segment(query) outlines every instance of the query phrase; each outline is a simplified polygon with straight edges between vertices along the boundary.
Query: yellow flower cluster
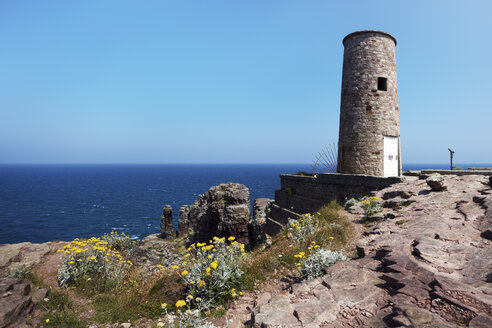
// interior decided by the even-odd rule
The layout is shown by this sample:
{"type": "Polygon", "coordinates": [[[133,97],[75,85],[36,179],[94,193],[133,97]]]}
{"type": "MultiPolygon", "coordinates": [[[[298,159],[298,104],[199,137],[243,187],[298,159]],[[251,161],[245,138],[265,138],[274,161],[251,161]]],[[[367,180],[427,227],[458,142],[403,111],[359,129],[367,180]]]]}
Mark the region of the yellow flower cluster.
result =
{"type": "Polygon", "coordinates": [[[175,304],[176,308],[180,308],[184,306],[186,306],[186,302],[183,300],[178,300],[175,304]]]}
{"type": "MultiPolygon", "coordinates": [[[[214,259],[214,253],[217,252],[217,247],[220,243],[222,247],[227,242],[225,237],[219,238],[214,236],[212,241],[211,239],[209,244],[205,243],[201,243],[191,244],[186,250],[186,252],[183,258],[182,266],[186,267],[190,265],[189,260],[190,257],[199,258],[206,258],[210,260],[214,259]]],[[[231,242],[230,245],[231,246],[239,245],[239,249],[243,254],[245,251],[245,245],[235,241],[235,237],[231,236],[232,237],[227,238],[227,241],[231,242]]],[[[217,269],[218,265],[218,261],[216,260],[211,261],[209,267],[205,270],[209,277],[211,269],[217,269]]],[[[189,273],[186,269],[180,273],[184,276],[189,273]]],[[[171,268],[175,270],[179,269],[179,265],[173,265],[171,268]]],[[[231,247],[227,251],[232,252],[231,247]]]]}
{"type": "MultiPolygon", "coordinates": [[[[58,280],[61,286],[67,285],[78,278],[87,274],[102,273],[105,278],[113,278],[119,280],[126,276],[133,264],[130,260],[126,259],[121,251],[126,249],[129,250],[132,244],[131,240],[123,234],[119,236],[116,232],[112,232],[111,235],[106,235],[102,237],[92,237],[88,239],[75,239],[56,252],[64,254],[63,264],[58,271],[58,280]]],[[[131,286],[134,283],[129,282],[131,286]]]]}
{"type": "Polygon", "coordinates": [[[89,239],[81,240],[77,238],[63,247],[63,249],[57,251],[58,253],[62,252],[70,257],[69,263],[73,264],[76,262],[82,262],[86,258],[90,261],[98,262],[99,261],[103,261],[107,262],[112,261],[119,264],[128,263],[126,264],[134,265],[130,260],[125,260],[121,253],[117,250],[112,249],[107,241],[99,237],[92,237],[89,239]],[[79,254],[87,256],[75,256],[79,254]]]}
{"type": "MultiPolygon", "coordinates": [[[[321,246],[317,245],[315,241],[311,241],[311,242],[307,248],[308,251],[312,253],[313,252],[321,246]]],[[[300,252],[297,254],[293,256],[298,259],[300,262],[302,259],[306,259],[306,253],[304,252],[300,252]]],[[[301,264],[299,261],[297,264],[296,262],[296,266],[299,270],[301,268],[301,264]]],[[[333,239],[333,237],[328,237],[331,239],[333,239]]]]}
{"type": "Polygon", "coordinates": [[[214,237],[208,243],[204,242],[198,242],[189,246],[182,258],[182,265],[173,265],[172,269],[177,271],[186,282],[188,291],[193,298],[186,299],[190,306],[197,303],[199,298],[204,300],[199,303],[208,305],[220,294],[227,293],[234,297],[239,294],[235,291],[230,292],[229,288],[236,283],[242,273],[239,269],[239,261],[245,251],[245,245],[237,242],[235,237],[230,237],[214,237]]]}
{"type": "MultiPolygon", "coordinates": [[[[315,249],[320,247],[318,244],[317,246],[315,241],[312,241],[310,245],[310,246],[307,247],[308,251],[309,250],[315,249]]],[[[333,237],[328,237],[331,239],[333,239],[333,237]]]]}
{"type": "Polygon", "coordinates": [[[297,254],[293,256],[296,258],[297,258],[301,259],[305,257],[305,252],[300,252],[297,254]]]}
{"type": "Polygon", "coordinates": [[[376,201],[380,199],[379,197],[375,197],[371,196],[372,197],[366,197],[361,200],[361,204],[369,205],[372,202],[376,201]]]}

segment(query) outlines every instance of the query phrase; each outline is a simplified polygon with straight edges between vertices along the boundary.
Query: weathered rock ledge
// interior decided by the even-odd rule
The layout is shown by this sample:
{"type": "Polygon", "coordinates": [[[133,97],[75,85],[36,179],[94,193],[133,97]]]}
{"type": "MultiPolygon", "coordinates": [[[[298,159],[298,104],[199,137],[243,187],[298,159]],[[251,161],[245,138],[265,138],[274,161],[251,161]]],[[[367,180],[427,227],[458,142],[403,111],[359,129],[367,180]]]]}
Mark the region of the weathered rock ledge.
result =
{"type": "MultiPolygon", "coordinates": [[[[488,177],[476,175],[461,176],[442,176],[446,191],[433,191],[424,180],[407,180],[374,193],[382,199],[384,210],[372,219],[373,223],[366,227],[358,243],[360,258],[345,262],[340,262],[328,268],[324,277],[291,285],[290,291],[267,292],[257,295],[249,322],[258,327],[492,327],[492,193],[488,177]]],[[[356,224],[363,224],[361,208],[356,206],[353,210],[356,224]]]]}
{"type": "Polygon", "coordinates": [[[249,190],[245,185],[230,182],[211,187],[208,191],[203,194],[199,195],[198,199],[190,206],[186,205],[180,208],[179,212],[178,229],[177,234],[174,230],[172,223],[172,208],[168,205],[165,206],[161,218],[161,237],[167,239],[171,239],[175,236],[186,236],[190,242],[208,242],[213,236],[222,237],[234,236],[239,242],[250,246],[263,240],[262,235],[262,231],[256,225],[256,221],[261,225],[266,214],[266,208],[269,203],[269,199],[260,199],[255,202],[254,210],[259,219],[254,221],[250,214],[250,199],[249,190]]]}
{"type": "MultiPolygon", "coordinates": [[[[299,283],[288,283],[288,290],[278,286],[239,299],[226,315],[229,321],[229,327],[242,327],[245,323],[258,327],[487,327],[492,327],[492,192],[489,177],[481,175],[451,176],[442,175],[442,183],[446,190],[433,191],[425,180],[407,180],[375,192],[382,200],[383,210],[368,221],[362,219],[362,210],[358,204],[348,214],[363,232],[357,240],[359,258],[336,264],[328,268],[324,277],[299,283]]],[[[224,235],[234,233],[238,236],[252,232],[249,211],[249,193],[241,185],[227,184],[212,188],[192,205],[179,211],[186,220],[180,221],[182,230],[201,227],[204,221],[215,223],[206,227],[207,233],[221,231],[224,235]],[[230,218],[230,224],[220,223],[221,218],[230,218]]],[[[64,243],[47,243],[43,244],[21,243],[13,245],[0,245],[0,276],[5,277],[8,269],[44,266],[56,271],[55,251],[64,243]]],[[[1,283],[0,317],[4,325],[21,326],[32,308],[33,290],[25,281],[4,279],[1,283]],[[11,313],[18,314],[14,317],[9,317],[11,313]]],[[[144,262],[178,261],[177,256],[168,250],[169,241],[153,236],[146,239],[141,247],[144,262]]],[[[268,217],[271,200],[256,200],[254,208],[257,228],[261,231],[262,217],[268,217]]],[[[205,238],[198,233],[195,238],[205,238]]],[[[164,216],[169,219],[168,209],[164,216]]],[[[163,226],[169,227],[169,220],[163,226]]]]}

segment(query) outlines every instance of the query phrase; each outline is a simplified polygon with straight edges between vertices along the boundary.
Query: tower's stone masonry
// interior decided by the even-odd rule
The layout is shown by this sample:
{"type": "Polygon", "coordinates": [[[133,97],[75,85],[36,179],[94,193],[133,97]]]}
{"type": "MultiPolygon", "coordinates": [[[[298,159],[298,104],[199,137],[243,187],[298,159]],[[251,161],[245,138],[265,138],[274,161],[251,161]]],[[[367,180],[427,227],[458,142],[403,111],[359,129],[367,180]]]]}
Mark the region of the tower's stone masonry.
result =
{"type": "Polygon", "coordinates": [[[384,32],[376,31],[359,31],[348,35],[343,39],[344,51],[340,119],[338,172],[348,174],[362,174],[380,176],[384,176],[384,137],[396,137],[398,141],[397,152],[391,159],[397,161],[398,175],[401,175],[400,136],[399,129],[399,116],[395,52],[396,40],[393,36],[384,32]]]}

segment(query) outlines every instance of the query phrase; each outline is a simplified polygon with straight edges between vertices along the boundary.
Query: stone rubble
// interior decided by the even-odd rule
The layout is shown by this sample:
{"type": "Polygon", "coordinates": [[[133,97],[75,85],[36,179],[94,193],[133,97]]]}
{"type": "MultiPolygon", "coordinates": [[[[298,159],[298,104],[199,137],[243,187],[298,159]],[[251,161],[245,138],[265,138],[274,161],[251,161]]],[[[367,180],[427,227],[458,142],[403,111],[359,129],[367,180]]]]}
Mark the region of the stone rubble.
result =
{"type": "Polygon", "coordinates": [[[443,176],[442,176],[438,174],[433,174],[435,175],[432,175],[426,179],[426,182],[430,188],[434,191],[441,191],[446,190],[447,187],[445,185],[443,176]]]}

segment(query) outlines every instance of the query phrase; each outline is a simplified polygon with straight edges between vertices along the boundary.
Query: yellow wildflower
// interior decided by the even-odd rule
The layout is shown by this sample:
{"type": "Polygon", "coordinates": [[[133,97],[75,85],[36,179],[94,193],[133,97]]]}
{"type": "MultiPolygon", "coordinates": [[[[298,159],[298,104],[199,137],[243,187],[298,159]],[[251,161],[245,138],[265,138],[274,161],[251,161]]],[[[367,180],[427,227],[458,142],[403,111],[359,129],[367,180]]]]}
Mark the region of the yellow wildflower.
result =
{"type": "Polygon", "coordinates": [[[182,307],[186,305],[186,302],[183,300],[178,300],[175,304],[176,307],[178,308],[182,307]]]}
{"type": "Polygon", "coordinates": [[[187,270],[183,270],[181,274],[184,276],[188,274],[189,272],[187,270]]]}
{"type": "Polygon", "coordinates": [[[214,269],[216,269],[218,266],[217,262],[215,261],[211,263],[210,266],[211,267],[214,269]]]}
{"type": "Polygon", "coordinates": [[[230,236],[228,239],[228,241],[234,241],[235,239],[235,237],[234,236],[230,236]]]}
{"type": "Polygon", "coordinates": [[[167,306],[167,303],[161,303],[161,307],[164,308],[167,306]]]}
{"type": "Polygon", "coordinates": [[[176,265],[173,265],[172,268],[173,269],[177,269],[180,268],[176,265]]]}
{"type": "Polygon", "coordinates": [[[201,280],[199,282],[199,286],[201,287],[205,285],[206,285],[205,281],[201,280]]]}

